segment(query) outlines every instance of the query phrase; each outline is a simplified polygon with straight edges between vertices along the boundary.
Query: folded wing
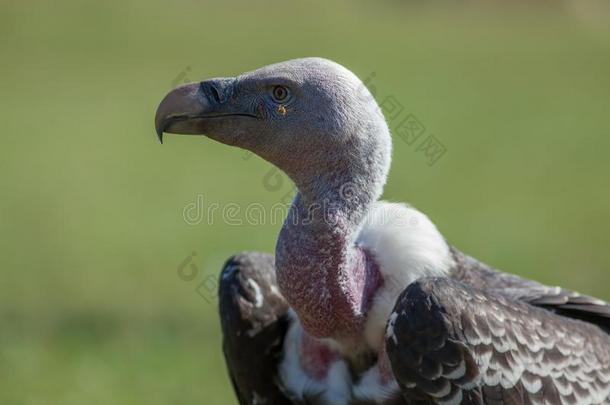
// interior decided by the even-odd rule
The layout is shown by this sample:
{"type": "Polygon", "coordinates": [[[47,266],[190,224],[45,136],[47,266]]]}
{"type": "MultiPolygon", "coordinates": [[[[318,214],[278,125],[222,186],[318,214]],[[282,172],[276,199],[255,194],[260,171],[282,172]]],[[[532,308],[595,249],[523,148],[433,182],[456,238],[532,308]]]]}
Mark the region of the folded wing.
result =
{"type": "Polygon", "coordinates": [[[528,403],[579,404],[596,404],[607,403],[610,396],[610,336],[597,326],[579,320],[571,319],[493,291],[485,291],[450,278],[426,278],[411,284],[400,296],[389,321],[386,338],[388,353],[395,376],[407,401],[415,403],[454,403],[517,404],[528,403]]]}

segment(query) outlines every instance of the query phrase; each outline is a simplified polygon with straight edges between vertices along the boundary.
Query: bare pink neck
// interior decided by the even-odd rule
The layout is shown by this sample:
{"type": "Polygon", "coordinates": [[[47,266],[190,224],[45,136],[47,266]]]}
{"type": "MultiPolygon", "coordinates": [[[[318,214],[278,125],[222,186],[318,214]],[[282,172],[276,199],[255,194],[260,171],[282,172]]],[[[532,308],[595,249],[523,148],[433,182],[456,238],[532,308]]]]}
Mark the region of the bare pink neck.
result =
{"type": "Polygon", "coordinates": [[[278,281],[281,291],[297,314],[305,330],[316,337],[329,337],[345,341],[361,332],[373,297],[382,281],[374,260],[369,253],[354,245],[362,218],[372,202],[360,199],[350,200],[331,191],[325,195],[310,199],[298,193],[279,236],[276,251],[276,260],[278,281]]]}

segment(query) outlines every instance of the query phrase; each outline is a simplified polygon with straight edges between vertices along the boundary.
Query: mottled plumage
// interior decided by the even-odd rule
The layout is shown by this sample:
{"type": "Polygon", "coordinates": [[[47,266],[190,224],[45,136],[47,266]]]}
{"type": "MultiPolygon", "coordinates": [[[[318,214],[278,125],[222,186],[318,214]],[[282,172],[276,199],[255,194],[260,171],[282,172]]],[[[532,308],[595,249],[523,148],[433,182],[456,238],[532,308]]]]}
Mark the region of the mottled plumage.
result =
{"type": "MultiPolygon", "coordinates": [[[[427,404],[460,399],[453,403],[494,404],[566,404],[609,403],[610,377],[610,336],[602,330],[610,327],[610,306],[592,298],[584,297],[585,306],[576,312],[576,320],[555,313],[566,299],[559,299],[556,309],[545,299],[541,305],[529,301],[531,297],[581,296],[576,293],[544,285],[506,273],[501,273],[452,248],[456,263],[449,278],[422,278],[409,286],[398,299],[386,333],[387,348],[393,371],[403,393],[384,403],[391,404],[427,404]],[[580,321],[587,314],[595,319],[596,324],[580,321]],[[597,308],[588,313],[591,304],[597,308]],[[594,401],[595,392],[600,400],[594,401]]],[[[243,397],[256,392],[260,404],[301,403],[287,395],[277,374],[282,354],[276,342],[283,341],[289,322],[287,305],[275,305],[273,256],[260,253],[243,253],[229,260],[222,273],[220,292],[225,354],[232,378],[242,404],[252,404],[252,397],[243,397]],[[250,334],[235,331],[264,330],[257,326],[259,317],[252,316],[252,305],[239,303],[252,301],[248,279],[260,285],[267,283],[264,296],[265,320],[278,319],[272,333],[250,334]],[[243,359],[235,360],[233,353],[242,353],[243,359]],[[230,322],[238,318],[241,326],[236,327],[230,322]],[[256,353],[273,353],[259,359],[256,353]]],[[[353,400],[350,404],[369,404],[374,402],[353,400]]],[[[304,403],[317,403],[314,397],[304,403]]]]}
{"type": "Polygon", "coordinates": [[[560,316],[517,300],[512,300],[502,294],[486,292],[450,278],[424,278],[410,285],[399,298],[387,330],[388,351],[394,373],[404,397],[409,402],[506,404],[539,403],[564,404],[607,403],[610,393],[610,340],[605,332],[594,325],[560,316]]]}

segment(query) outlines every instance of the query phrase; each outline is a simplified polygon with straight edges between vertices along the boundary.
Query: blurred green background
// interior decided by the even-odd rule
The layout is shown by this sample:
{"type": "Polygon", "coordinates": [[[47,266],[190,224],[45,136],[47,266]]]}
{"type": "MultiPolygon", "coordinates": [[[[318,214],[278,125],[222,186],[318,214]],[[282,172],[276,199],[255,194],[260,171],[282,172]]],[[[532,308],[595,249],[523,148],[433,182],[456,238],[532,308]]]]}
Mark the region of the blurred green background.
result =
{"type": "Polygon", "coordinates": [[[1,1],[0,6],[0,114],[3,141],[0,150],[0,404],[230,404],[234,401],[222,358],[214,292],[216,276],[227,256],[244,249],[272,251],[280,224],[230,226],[217,217],[213,224],[189,225],[182,214],[201,195],[205,204],[275,204],[291,191],[287,179],[268,185],[269,164],[201,137],[168,136],[163,147],[156,140],[152,121],[157,103],[171,87],[183,81],[235,74],[284,59],[315,55],[335,59],[363,78],[373,75],[378,100],[392,96],[446,147],[447,153],[431,167],[425,155],[395,137],[394,163],[384,198],[410,202],[430,215],[450,241],[465,251],[504,270],[610,299],[610,202],[608,149],[610,145],[610,5],[602,1],[515,2],[510,7],[498,2],[475,1],[445,2],[300,2],[106,1],[1,1]]]}

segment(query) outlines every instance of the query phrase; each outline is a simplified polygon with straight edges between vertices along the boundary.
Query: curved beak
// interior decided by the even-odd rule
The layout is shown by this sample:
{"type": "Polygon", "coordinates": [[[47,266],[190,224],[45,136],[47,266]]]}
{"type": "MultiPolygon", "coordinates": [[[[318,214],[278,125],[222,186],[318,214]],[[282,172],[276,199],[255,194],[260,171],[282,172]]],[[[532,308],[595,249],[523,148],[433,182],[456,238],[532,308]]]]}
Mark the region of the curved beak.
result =
{"type": "Polygon", "coordinates": [[[188,134],[205,134],[205,121],[210,118],[231,115],[252,115],[231,110],[229,101],[233,93],[235,80],[231,78],[218,78],[196,83],[192,83],[177,87],[169,92],[163,99],[157,109],[155,119],[155,126],[158,137],[161,143],[163,142],[163,133],[188,134]]]}
{"type": "Polygon", "coordinates": [[[188,122],[189,118],[203,114],[209,107],[206,98],[200,93],[200,83],[191,83],[176,88],[170,91],[162,100],[157,109],[155,119],[155,127],[160,142],[163,143],[163,132],[183,131],[189,129],[188,122]]]}

